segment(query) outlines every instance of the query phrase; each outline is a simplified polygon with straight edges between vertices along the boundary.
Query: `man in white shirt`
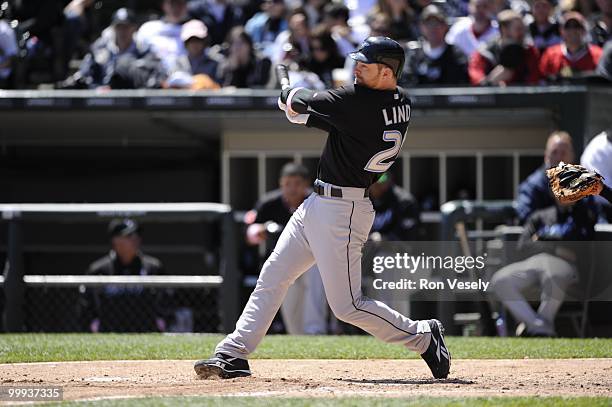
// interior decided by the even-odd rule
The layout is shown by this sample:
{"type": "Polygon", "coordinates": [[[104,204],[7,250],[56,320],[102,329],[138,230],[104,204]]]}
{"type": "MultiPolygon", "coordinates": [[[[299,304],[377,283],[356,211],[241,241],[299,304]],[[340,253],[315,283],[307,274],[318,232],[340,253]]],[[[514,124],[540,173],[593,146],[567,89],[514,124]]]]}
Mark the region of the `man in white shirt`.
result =
{"type": "Polygon", "coordinates": [[[18,51],[15,35],[13,30],[5,20],[0,20],[0,88],[4,87],[7,80],[11,73],[12,62],[15,55],[17,55],[18,51]]]}
{"type": "Polygon", "coordinates": [[[492,0],[470,0],[469,7],[470,15],[467,17],[459,18],[452,26],[446,36],[446,42],[456,46],[469,58],[472,54],[481,44],[485,44],[498,36],[499,32],[497,22],[493,20],[494,9],[492,0]]]}
{"type": "MultiPolygon", "coordinates": [[[[594,170],[603,176],[608,185],[612,179],[612,127],[594,137],[589,143],[585,149],[581,157],[581,165],[589,169],[594,170]]],[[[612,207],[607,200],[599,196],[595,197],[602,205],[607,216],[607,220],[612,223],[612,207]]]]}
{"type": "Polygon", "coordinates": [[[159,20],[148,21],[141,26],[136,35],[136,40],[140,49],[145,49],[149,48],[161,61],[166,70],[173,69],[179,56],[185,55],[186,51],[181,36],[182,24],[188,20],[187,0],[163,0],[162,7],[164,14],[163,18],[159,20]]]}

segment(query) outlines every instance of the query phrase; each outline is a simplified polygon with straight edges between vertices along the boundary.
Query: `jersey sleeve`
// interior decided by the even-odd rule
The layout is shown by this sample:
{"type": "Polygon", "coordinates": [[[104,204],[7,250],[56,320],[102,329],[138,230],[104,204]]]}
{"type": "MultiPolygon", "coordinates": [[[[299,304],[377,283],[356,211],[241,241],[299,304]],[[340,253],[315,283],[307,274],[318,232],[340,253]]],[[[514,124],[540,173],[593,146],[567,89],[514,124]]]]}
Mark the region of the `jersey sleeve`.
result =
{"type": "Polygon", "coordinates": [[[322,91],[314,91],[307,89],[299,89],[293,96],[290,101],[292,109],[299,113],[304,113],[314,115],[336,128],[340,127],[345,118],[343,113],[347,103],[347,94],[343,87],[338,89],[334,89],[322,91]]]}
{"type": "Polygon", "coordinates": [[[330,123],[326,121],[322,118],[317,116],[318,115],[309,115],[308,121],[306,122],[306,126],[315,128],[328,132],[332,131],[333,127],[330,123]]]}

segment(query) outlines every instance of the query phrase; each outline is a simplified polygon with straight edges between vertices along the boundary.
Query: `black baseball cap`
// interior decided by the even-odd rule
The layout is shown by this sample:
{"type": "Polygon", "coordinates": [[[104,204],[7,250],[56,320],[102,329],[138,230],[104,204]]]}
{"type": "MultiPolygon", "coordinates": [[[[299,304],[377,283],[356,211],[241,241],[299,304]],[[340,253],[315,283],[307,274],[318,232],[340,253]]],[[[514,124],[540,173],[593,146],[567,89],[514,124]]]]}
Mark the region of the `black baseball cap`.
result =
{"type": "Polygon", "coordinates": [[[125,24],[126,25],[136,24],[136,20],[135,15],[133,11],[127,8],[118,8],[113,14],[111,21],[111,25],[125,24]]]}
{"type": "Polygon", "coordinates": [[[134,234],[140,234],[140,228],[139,224],[135,221],[131,219],[127,218],[121,219],[115,219],[111,221],[108,227],[108,233],[110,238],[128,236],[134,234]]]}

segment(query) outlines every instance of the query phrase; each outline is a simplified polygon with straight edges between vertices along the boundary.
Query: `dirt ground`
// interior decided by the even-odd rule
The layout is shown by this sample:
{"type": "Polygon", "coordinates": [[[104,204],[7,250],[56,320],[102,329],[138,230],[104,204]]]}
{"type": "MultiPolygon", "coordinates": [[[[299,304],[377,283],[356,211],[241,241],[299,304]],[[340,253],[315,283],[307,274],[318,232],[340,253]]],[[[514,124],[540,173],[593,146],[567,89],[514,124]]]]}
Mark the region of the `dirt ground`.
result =
{"type": "Polygon", "coordinates": [[[196,377],[190,361],[120,361],[0,364],[0,385],[38,385],[63,386],[65,400],[119,397],[187,395],[334,397],[345,396],[378,396],[401,397],[421,395],[426,396],[519,396],[531,395],[612,396],[612,359],[518,360],[453,360],[450,378],[445,380],[433,380],[424,362],[420,360],[251,360],[252,377],[227,380],[201,380],[196,377]]]}

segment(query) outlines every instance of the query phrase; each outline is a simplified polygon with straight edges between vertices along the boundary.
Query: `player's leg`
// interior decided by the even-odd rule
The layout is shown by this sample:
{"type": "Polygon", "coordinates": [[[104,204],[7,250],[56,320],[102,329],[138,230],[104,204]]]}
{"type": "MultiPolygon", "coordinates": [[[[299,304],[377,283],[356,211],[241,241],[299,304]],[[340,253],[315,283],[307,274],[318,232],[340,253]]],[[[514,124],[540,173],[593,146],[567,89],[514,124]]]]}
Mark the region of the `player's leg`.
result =
{"type": "Polygon", "coordinates": [[[305,222],[305,230],[321,274],[330,308],[339,319],[357,326],[385,342],[401,344],[421,354],[427,350],[431,340],[431,327],[428,321],[419,321],[411,320],[392,309],[382,302],[365,297],[361,289],[361,252],[372,225],[374,214],[371,203],[368,199],[354,201],[317,196],[309,210],[305,222]]]}
{"type": "Polygon", "coordinates": [[[305,334],[327,334],[327,327],[328,305],[325,297],[325,293],[321,277],[316,265],[308,270],[305,274],[299,277],[305,281],[304,299],[302,312],[303,324],[303,329],[305,334]]]}
{"type": "Polygon", "coordinates": [[[540,281],[542,288],[539,307],[537,313],[543,319],[552,327],[554,327],[554,321],[557,313],[563,302],[569,287],[578,282],[578,275],[574,266],[567,261],[556,256],[548,254],[543,254],[540,260],[542,264],[541,266],[543,270],[540,281]]]}
{"type": "Polygon", "coordinates": [[[202,377],[217,376],[226,378],[251,375],[246,360],[255,349],[265,335],[284,298],[288,288],[294,281],[298,277],[313,265],[314,259],[304,233],[303,219],[306,200],[296,211],[283,231],[272,253],[265,263],[260,274],[257,284],[236,324],[235,330],[221,341],[217,346],[215,350],[216,357],[196,362],[195,371],[202,377]]]}
{"type": "Polygon", "coordinates": [[[281,306],[280,310],[286,332],[293,335],[302,335],[305,333],[304,328],[304,323],[303,319],[304,313],[304,305],[306,301],[306,297],[307,283],[306,278],[308,271],[296,279],[292,285],[290,285],[281,306]]]}
{"type": "MultiPolygon", "coordinates": [[[[523,323],[528,333],[535,335],[550,335],[554,334],[553,328],[535,312],[526,299],[524,293],[531,288],[539,286],[540,274],[542,271],[542,263],[540,259],[542,255],[535,255],[523,261],[510,264],[504,267],[495,273],[491,280],[491,289],[494,294],[511,313],[516,320],[523,323]]],[[[517,332],[522,333],[523,329],[520,326],[517,332]]]]}

